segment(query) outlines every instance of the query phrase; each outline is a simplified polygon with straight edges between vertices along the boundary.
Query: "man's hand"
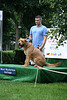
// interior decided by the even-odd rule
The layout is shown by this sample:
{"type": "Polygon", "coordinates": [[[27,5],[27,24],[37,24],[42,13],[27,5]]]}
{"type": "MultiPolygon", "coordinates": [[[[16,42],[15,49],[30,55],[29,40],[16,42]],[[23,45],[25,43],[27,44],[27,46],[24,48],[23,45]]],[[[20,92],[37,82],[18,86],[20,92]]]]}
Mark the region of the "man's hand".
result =
{"type": "Polygon", "coordinates": [[[42,47],[39,47],[40,52],[42,49],[42,47]]]}

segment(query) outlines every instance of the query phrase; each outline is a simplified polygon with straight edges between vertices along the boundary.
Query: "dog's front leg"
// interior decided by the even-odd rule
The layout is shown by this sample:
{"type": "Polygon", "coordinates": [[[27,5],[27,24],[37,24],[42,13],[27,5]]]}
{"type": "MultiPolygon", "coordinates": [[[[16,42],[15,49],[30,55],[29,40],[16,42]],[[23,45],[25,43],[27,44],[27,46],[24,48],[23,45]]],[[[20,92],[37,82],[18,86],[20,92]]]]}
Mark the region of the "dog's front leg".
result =
{"type": "Polygon", "coordinates": [[[25,64],[21,66],[25,67],[28,67],[30,59],[29,57],[26,57],[25,64]]]}

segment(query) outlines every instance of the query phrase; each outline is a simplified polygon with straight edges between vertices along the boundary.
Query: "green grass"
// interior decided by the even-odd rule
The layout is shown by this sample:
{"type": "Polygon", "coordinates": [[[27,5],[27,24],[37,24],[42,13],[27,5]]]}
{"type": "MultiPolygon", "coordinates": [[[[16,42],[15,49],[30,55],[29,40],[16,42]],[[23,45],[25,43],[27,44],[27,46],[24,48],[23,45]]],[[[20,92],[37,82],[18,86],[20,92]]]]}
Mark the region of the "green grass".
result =
{"type": "Polygon", "coordinates": [[[44,84],[37,84],[35,88],[34,86],[34,83],[30,83],[16,82],[8,81],[4,80],[0,80],[0,100],[67,100],[67,83],[58,83],[44,84]]]}

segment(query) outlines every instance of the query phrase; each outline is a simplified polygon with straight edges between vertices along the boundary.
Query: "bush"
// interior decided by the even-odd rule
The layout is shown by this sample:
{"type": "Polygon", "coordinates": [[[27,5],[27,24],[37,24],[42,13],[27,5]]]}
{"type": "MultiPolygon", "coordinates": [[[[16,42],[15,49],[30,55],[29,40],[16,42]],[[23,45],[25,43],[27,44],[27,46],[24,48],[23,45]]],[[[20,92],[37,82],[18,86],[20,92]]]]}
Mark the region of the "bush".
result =
{"type": "Polygon", "coordinates": [[[14,63],[13,62],[14,57],[14,53],[11,49],[10,51],[3,51],[2,53],[2,57],[3,63],[8,64],[14,63]]]}
{"type": "Polygon", "coordinates": [[[23,50],[21,49],[15,49],[17,50],[12,51],[14,50],[4,51],[2,52],[2,56],[3,64],[24,64],[25,59],[25,55],[23,50]]]}
{"type": "Polygon", "coordinates": [[[14,55],[15,53],[14,60],[17,65],[18,64],[24,64],[25,59],[25,55],[23,50],[21,49],[18,49],[14,50],[14,55]]]}

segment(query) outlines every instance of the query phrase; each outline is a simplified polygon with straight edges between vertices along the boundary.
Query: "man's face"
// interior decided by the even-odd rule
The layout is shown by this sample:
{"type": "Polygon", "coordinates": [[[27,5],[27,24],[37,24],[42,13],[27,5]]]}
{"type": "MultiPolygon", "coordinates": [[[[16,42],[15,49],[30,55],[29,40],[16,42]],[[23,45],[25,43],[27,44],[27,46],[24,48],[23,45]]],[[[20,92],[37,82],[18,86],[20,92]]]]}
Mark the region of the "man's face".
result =
{"type": "Polygon", "coordinates": [[[35,18],[35,23],[37,26],[41,25],[42,20],[39,18],[35,18]]]}

